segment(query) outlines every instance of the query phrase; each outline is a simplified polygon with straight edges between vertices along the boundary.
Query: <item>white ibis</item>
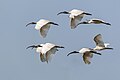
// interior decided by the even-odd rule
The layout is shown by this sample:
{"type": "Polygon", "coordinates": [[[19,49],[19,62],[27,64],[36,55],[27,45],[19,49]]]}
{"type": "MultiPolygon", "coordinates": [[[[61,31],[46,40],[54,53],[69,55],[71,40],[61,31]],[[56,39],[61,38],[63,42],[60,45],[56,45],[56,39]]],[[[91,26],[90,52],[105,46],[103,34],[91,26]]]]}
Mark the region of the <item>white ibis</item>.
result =
{"type": "Polygon", "coordinates": [[[51,55],[55,54],[56,52],[57,50],[58,52],[58,48],[65,48],[63,46],[59,46],[51,43],[45,43],[47,44],[43,45],[41,53],[44,53],[46,57],[46,62],[49,63],[47,62],[51,59],[51,55]]]}
{"type": "Polygon", "coordinates": [[[69,56],[71,54],[78,53],[82,54],[83,58],[83,61],[86,63],[84,64],[88,64],[92,63],[88,60],[93,57],[93,53],[96,54],[101,55],[101,53],[99,53],[94,50],[90,48],[83,48],[78,51],[75,51],[71,52],[66,56],[69,56]]]}
{"type": "Polygon", "coordinates": [[[62,14],[71,14],[69,16],[70,20],[70,24],[71,28],[72,29],[76,28],[76,26],[82,19],[85,15],[93,15],[91,14],[81,10],[74,9],[70,11],[64,11],[57,14],[57,15],[62,14]]]}
{"type": "Polygon", "coordinates": [[[107,46],[111,45],[108,43],[104,43],[102,39],[102,35],[100,34],[99,34],[95,36],[94,39],[94,40],[96,44],[96,48],[95,46],[94,50],[99,50],[97,51],[108,49],[114,49],[107,46]]]}
{"type": "Polygon", "coordinates": [[[45,38],[47,35],[49,29],[51,25],[51,24],[59,26],[58,25],[58,24],[48,20],[42,19],[41,19],[37,22],[32,22],[27,24],[26,26],[30,25],[31,24],[36,24],[35,28],[36,30],[40,30],[40,33],[43,38],[45,38]]]}
{"type": "Polygon", "coordinates": [[[40,58],[42,62],[43,62],[47,61],[45,62],[49,63],[47,62],[51,60],[51,56],[56,53],[57,50],[58,52],[58,48],[65,48],[63,46],[59,46],[51,43],[47,43],[43,44],[38,46],[39,45],[35,46],[34,45],[32,46],[27,47],[27,49],[31,47],[32,49],[35,48],[36,48],[36,52],[39,52],[40,54],[40,58]],[[39,48],[39,46],[40,46],[40,47],[39,48]]]}
{"type": "Polygon", "coordinates": [[[81,24],[100,24],[111,25],[111,24],[100,19],[89,19],[91,20],[84,21],[77,24],[77,26],[81,24]]]}

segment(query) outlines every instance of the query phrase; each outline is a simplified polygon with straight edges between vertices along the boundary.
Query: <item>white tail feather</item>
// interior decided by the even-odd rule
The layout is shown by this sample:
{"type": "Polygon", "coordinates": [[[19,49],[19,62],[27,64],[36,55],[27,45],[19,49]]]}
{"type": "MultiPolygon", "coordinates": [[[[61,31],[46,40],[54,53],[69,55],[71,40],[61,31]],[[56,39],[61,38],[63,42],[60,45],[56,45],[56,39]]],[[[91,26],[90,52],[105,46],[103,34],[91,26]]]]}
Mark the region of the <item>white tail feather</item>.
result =
{"type": "Polygon", "coordinates": [[[108,43],[104,43],[105,47],[107,47],[111,44],[108,43]]]}

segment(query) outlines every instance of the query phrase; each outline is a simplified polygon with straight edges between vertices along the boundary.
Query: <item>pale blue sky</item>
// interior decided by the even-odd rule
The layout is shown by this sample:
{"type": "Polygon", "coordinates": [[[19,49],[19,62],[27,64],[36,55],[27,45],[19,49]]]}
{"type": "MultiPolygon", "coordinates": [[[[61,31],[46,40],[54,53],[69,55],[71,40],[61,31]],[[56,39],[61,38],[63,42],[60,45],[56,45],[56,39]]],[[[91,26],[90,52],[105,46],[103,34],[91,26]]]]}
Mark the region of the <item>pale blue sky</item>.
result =
{"type": "Polygon", "coordinates": [[[120,1],[118,0],[1,0],[0,3],[0,21],[1,25],[0,34],[1,38],[0,39],[0,49],[1,47],[0,54],[0,80],[120,80],[120,42],[119,44],[120,38],[119,36],[120,32],[120,23],[119,25],[120,17],[120,13],[119,9],[120,5],[120,1]],[[109,42],[114,49],[115,50],[102,51],[102,56],[96,55],[95,54],[91,61],[92,63],[89,65],[85,65],[80,54],[67,57],[66,55],[70,52],[74,50],[78,50],[83,47],[91,47],[91,48],[95,46],[93,39],[94,35],[101,33],[105,42],[109,42]],[[73,30],[70,29],[69,23],[69,19],[67,15],[63,15],[57,16],[56,14],[61,11],[74,9],[74,8],[83,10],[89,12],[93,14],[92,16],[87,16],[82,20],[93,18],[99,18],[111,23],[112,25],[113,26],[97,25],[82,25],[73,30]],[[30,49],[26,51],[26,47],[33,44],[45,43],[49,42],[65,46],[65,49],[63,49],[59,50],[53,58],[51,62],[49,64],[43,63],[39,60],[39,54],[34,52],[36,51],[30,49]],[[55,27],[55,26],[50,29],[46,38],[44,38],[40,37],[39,32],[34,29],[34,25],[27,28],[24,26],[29,22],[33,21],[37,21],[42,18],[50,20],[51,20],[59,24],[60,25],[59,27],[55,27]]]}

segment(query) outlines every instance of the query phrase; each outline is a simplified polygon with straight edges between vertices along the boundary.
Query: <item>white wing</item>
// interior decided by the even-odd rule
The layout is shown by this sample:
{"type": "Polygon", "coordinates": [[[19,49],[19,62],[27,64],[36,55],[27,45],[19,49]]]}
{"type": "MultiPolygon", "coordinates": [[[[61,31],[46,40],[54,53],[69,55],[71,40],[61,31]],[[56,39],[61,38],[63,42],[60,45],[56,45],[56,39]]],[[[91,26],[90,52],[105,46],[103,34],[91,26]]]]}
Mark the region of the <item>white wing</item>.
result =
{"type": "Polygon", "coordinates": [[[96,46],[105,47],[104,43],[102,39],[102,35],[100,34],[99,34],[95,36],[94,39],[94,40],[96,44],[96,46]]]}
{"type": "Polygon", "coordinates": [[[82,14],[77,16],[71,14],[70,17],[70,23],[71,29],[73,29],[77,27],[76,25],[82,20],[83,16],[82,14]]]}
{"type": "Polygon", "coordinates": [[[90,58],[94,57],[93,56],[93,54],[89,52],[85,52],[83,55],[83,60],[85,63],[86,64],[90,64],[91,62],[90,63],[90,58]]]}
{"type": "Polygon", "coordinates": [[[40,33],[43,38],[45,38],[46,37],[50,27],[50,24],[47,24],[43,26],[40,28],[40,33]]]}
{"type": "Polygon", "coordinates": [[[55,54],[57,50],[58,52],[57,48],[54,47],[50,49],[46,54],[46,60],[47,62],[51,60],[54,53],[55,54]]]}
{"type": "Polygon", "coordinates": [[[43,62],[47,61],[46,60],[45,55],[44,57],[45,54],[40,53],[40,60],[43,62]]]}
{"type": "Polygon", "coordinates": [[[42,53],[44,53],[46,57],[46,59],[47,63],[50,59],[51,61],[51,57],[53,53],[54,55],[57,50],[57,48],[55,48],[55,45],[51,43],[47,43],[43,46],[42,51],[42,53]]]}
{"type": "Polygon", "coordinates": [[[49,21],[48,20],[40,19],[37,23],[35,27],[36,30],[40,30],[40,28],[47,24],[49,21]]]}
{"type": "Polygon", "coordinates": [[[50,43],[45,43],[42,48],[42,53],[44,53],[44,54],[48,52],[49,50],[55,46],[54,44],[50,43]]]}

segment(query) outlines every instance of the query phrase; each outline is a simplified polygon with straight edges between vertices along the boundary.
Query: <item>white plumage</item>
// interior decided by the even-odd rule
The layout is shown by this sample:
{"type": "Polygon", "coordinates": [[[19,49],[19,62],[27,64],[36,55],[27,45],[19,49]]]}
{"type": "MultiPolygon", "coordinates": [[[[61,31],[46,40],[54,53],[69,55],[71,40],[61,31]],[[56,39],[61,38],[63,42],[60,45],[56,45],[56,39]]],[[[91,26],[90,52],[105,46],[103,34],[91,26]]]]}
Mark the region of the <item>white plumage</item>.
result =
{"type": "Polygon", "coordinates": [[[26,26],[30,25],[31,24],[36,24],[35,29],[40,31],[41,36],[44,38],[46,37],[49,30],[51,26],[51,24],[59,26],[58,25],[58,24],[48,20],[42,19],[41,19],[37,22],[32,22],[27,24],[26,26]]]}
{"type": "MultiPolygon", "coordinates": [[[[36,30],[40,30],[41,27],[44,26],[50,22],[50,21],[44,19],[40,19],[36,24],[35,28],[36,30]]],[[[49,23],[49,25],[50,25],[50,24],[49,23]]]]}
{"type": "Polygon", "coordinates": [[[110,23],[103,21],[105,20],[97,19],[94,18],[92,19],[78,23],[77,26],[81,24],[101,24],[112,25],[110,23]]]}
{"type": "Polygon", "coordinates": [[[85,63],[85,64],[89,64],[92,63],[88,60],[93,57],[93,53],[96,54],[101,55],[101,53],[98,53],[94,50],[90,48],[83,48],[78,51],[75,51],[71,52],[66,56],[70,56],[69,55],[74,53],[78,53],[82,54],[83,60],[85,63]]]}
{"type": "Polygon", "coordinates": [[[58,52],[58,48],[65,48],[62,46],[58,46],[54,44],[50,43],[44,43],[46,44],[42,44],[41,47],[36,47],[39,45],[35,46],[31,46],[27,47],[27,49],[31,47],[34,48],[36,48],[36,52],[39,52],[40,54],[40,58],[42,62],[43,62],[47,61],[45,62],[49,63],[47,62],[51,60],[51,56],[56,53],[57,50],[58,52]]]}
{"type": "Polygon", "coordinates": [[[111,44],[107,43],[104,43],[102,39],[102,35],[100,34],[99,34],[95,36],[94,39],[94,40],[96,44],[96,48],[95,46],[94,50],[100,50],[98,51],[108,49],[114,49],[112,48],[107,47],[111,44]]]}
{"type": "Polygon", "coordinates": [[[70,24],[71,28],[72,29],[76,28],[76,26],[82,19],[85,15],[93,15],[91,14],[81,10],[74,9],[70,11],[64,11],[57,14],[57,15],[62,14],[71,14],[69,16],[70,20],[70,24]]]}

